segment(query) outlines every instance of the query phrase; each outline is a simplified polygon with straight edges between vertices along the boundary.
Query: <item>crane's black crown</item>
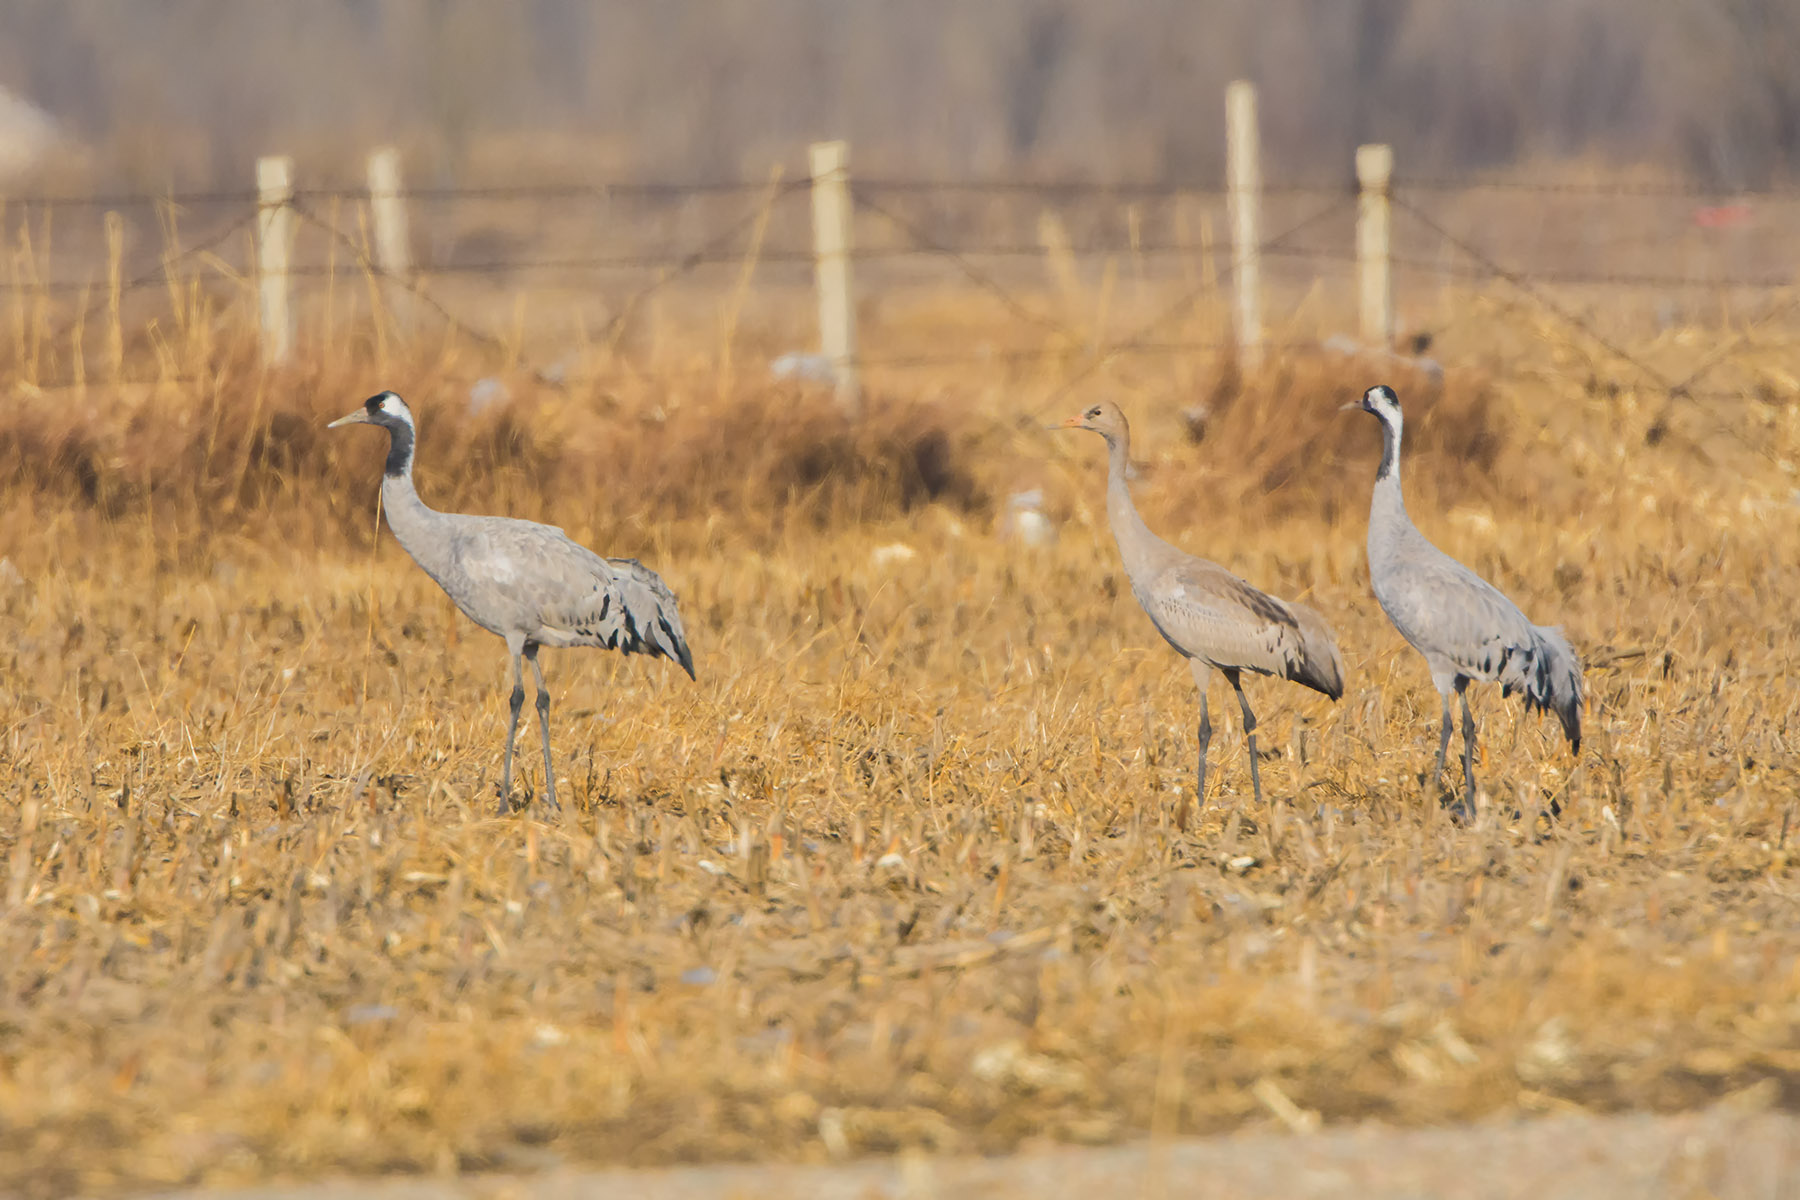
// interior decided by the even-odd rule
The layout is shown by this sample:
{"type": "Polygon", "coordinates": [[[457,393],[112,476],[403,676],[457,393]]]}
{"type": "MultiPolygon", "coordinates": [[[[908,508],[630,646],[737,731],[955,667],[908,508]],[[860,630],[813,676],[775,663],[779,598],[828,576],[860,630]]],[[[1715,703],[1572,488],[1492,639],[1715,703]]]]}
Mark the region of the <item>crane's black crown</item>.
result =
{"type": "Polygon", "coordinates": [[[1366,411],[1379,415],[1384,408],[1397,412],[1401,408],[1397,395],[1391,387],[1384,384],[1372,387],[1363,394],[1360,406],[1366,411]]]}
{"type": "Polygon", "coordinates": [[[381,392],[371,396],[363,403],[370,423],[389,425],[396,423],[411,424],[410,413],[401,397],[391,390],[381,392]]]}

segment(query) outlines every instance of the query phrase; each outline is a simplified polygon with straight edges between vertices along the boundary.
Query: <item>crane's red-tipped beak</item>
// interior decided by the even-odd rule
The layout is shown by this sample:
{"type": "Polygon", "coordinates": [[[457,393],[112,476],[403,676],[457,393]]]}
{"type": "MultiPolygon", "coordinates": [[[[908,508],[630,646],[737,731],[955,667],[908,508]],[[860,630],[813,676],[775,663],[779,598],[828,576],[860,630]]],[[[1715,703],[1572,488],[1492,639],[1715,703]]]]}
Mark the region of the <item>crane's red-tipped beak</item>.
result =
{"type": "Polygon", "coordinates": [[[1061,423],[1060,428],[1071,429],[1083,428],[1083,419],[1080,415],[1067,418],[1061,423]]]}
{"type": "Polygon", "coordinates": [[[335,428],[357,423],[369,423],[369,418],[365,408],[360,407],[329,423],[327,428],[335,428]]]}

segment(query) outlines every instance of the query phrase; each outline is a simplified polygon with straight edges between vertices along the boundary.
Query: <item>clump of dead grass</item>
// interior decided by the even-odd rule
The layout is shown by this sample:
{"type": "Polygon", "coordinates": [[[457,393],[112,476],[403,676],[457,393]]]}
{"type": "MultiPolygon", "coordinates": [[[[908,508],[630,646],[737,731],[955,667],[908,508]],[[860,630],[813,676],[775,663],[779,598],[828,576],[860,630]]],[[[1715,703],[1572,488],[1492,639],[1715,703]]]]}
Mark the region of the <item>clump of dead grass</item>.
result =
{"type": "MultiPolygon", "coordinates": [[[[627,526],[713,524],[759,540],[797,524],[814,528],[883,519],[933,502],[976,513],[988,502],[973,458],[987,426],[946,404],[907,397],[875,397],[862,420],[848,420],[821,389],[753,382],[730,387],[710,398],[666,407],[642,388],[628,400],[598,381],[570,389],[527,379],[511,380],[506,398],[486,405],[471,403],[467,386],[428,369],[385,374],[412,404],[420,424],[418,471],[421,489],[433,504],[465,511],[554,511],[594,532],[619,533],[627,526]]],[[[117,521],[155,509],[179,525],[231,521],[239,533],[270,525],[320,545],[367,542],[368,508],[386,443],[365,433],[326,430],[325,425],[374,390],[372,370],[342,360],[296,372],[264,373],[246,348],[208,364],[204,382],[162,384],[131,400],[98,388],[92,399],[66,392],[25,395],[0,418],[0,463],[15,489],[117,521]]]]}
{"type": "Polygon", "coordinates": [[[1435,493],[1447,483],[1452,494],[1476,493],[1490,499],[1528,486],[1523,479],[1509,479],[1498,470],[1507,438],[1499,423],[1490,382],[1481,372],[1461,368],[1435,369],[1405,358],[1288,353],[1255,370],[1243,371],[1227,359],[1204,396],[1183,407],[1186,435],[1205,455],[1228,454],[1227,468],[1187,476],[1186,492],[1204,489],[1213,500],[1229,505],[1254,503],[1276,517],[1314,511],[1328,521],[1366,506],[1369,484],[1380,458],[1380,434],[1374,420],[1340,408],[1379,382],[1396,388],[1406,415],[1405,467],[1409,486],[1435,493]]]}

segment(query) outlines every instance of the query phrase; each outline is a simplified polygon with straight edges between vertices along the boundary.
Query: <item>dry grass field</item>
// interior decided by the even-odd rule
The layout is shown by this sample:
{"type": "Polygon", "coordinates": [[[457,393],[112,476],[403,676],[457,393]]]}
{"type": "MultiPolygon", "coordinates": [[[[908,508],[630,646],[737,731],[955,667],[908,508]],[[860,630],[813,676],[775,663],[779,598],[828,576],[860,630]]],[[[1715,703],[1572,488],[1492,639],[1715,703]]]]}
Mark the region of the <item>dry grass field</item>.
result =
{"type": "MultiPolygon", "coordinates": [[[[1726,352],[1719,398],[1669,400],[1525,298],[1447,296],[1441,386],[1404,366],[1283,351],[1252,372],[1200,352],[1122,358],[1065,389],[1063,359],[872,375],[869,420],[850,429],[805,388],[769,383],[756,353],[720,368],[712,318],[650,363],[609,356],[563,387],[537,381],[466,339],[310,328],[296,368],[262,372],[242,301],[201,302],[120,340],[128,385],[32,387],[42,312],[14,306],[0,461],[0,1192],[31,1196],[363,1174],[967,1152],[1257,1128],[1446,1123],[1497,1115],[1800,1105],[1800,938],[1795,919],[1800,424],[1786,326],[1709,313],[1710,324],[1630,332],[1630,352],[1676,375],[1726,352]],[[419,488],[436,506],[546,519],[608,554],[642,556],[679,594],[701,677],[589,650],[548,653],[562,811],[495,816],[507,664],[500,642],[465,621],[375,522],[380,438],[323,424],[388,385],[420,416],[419,488]],[[1481,688],[1480,818],[1461,828],[1420,794],[1435,745],[1436,693],[1371,598],[1361,542],[1379,441],[1373,420],[1335,407],[1382,380],[1408,404],[1409,501],[1424,531],[1571,638],[1588,663],[1588,741],[1575,761],[1551,726],[1481,688]],[[1154,528],[1336,624],[1349,671],[1342,702],[1258,679],[1267,807],[1253,807],[1235,707],[1216,691],[1213,790],[1186,834],[1172,820],[1195,766],[1193,684],[1129,596],[1104,521],[1099,441],[1042,428],[1105,394],[1136,422],[1140,504],[1154,528]],[[1059,537],[1040,547],[1001,536],[1009,494],[1040,486],[1059,537]],[[468,379],[494,371],[511,402],[470,412],[468,379]]],[[[976,340],[992,306],[954,290],[881,317],[939,345],[976,340]]],[[[520,760],[525,793],[542,789],[529,712],[520,760]]],[[[1334,314],[1314,311],[1285,341],[1329,332],[1334,314]]]]}

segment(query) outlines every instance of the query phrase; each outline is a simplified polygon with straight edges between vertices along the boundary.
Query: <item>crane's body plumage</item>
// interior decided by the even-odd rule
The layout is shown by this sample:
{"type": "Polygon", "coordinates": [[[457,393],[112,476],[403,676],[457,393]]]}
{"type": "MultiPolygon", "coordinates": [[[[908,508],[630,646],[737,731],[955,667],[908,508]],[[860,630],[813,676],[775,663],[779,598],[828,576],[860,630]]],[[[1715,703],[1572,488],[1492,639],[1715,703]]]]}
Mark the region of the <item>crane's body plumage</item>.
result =
{"type": "MultiPolygon", "coordinates": [[[[1220,670],[1236,690],[1245,722],[1254,792],[1261,799],[1254,734],[1255,720],[1241,686],[1241,672],[1270,675],[1302,684],[1335,700],[1343,695],[1342,664],[1334,636],[1322,618],[1305,606],[1271,597],[1215,563],[1185,553],[1153,533],[1138,514],[1126,483],[1129,454],[1129,427],[1122,413],[1111,403],[1101,403],[1064,425],[1101,433],[1108,445],[1107,516],[1135,597],[1161,636],[1188,660],[1201,696],[1200,748],[1197,792],[1204,803],[1207,746],[1212,735],[1206,694],[1212,670],[1220,670]]],[[[1185,823],[1185,800],[1177,822],[1185,823]]]]}
{"type": "Polygon", "coordinates": [[[634,559],[606,559],[569,538],[561,528],[513,518],[440,512],[424,504],[411,478],[415,429],[409,409],[393,393],[382,393],[337,423],[375,423],[389,431],[391,442],[382,487],[383,510],[400,546],[474,623],[504,639],[513,657],[514,683],[501,801],[504,808],[510,788],[512,742],[523,697],[521,657],[531,660],[539,684],[538,705],[544,728],[547,797],[554,801],[548,730],[548,695],[536,657],[538,647],[596,647],[672,659],[693,678],[694,668],[675,598],[659,576],[634,559]]]}
{"type": "Polygon", "coordinates": [[[1133,593],[1162,637],[1180,653],[1214,668],[1244,670],[1298,682],[1337,700],[1342,694],[1341,664],[1329,629],[1313,610],[1269,596],[1213,562],[1192,558],[1151,570],[1142,584],[1133,579],[1133,593]]]}
{"type": "MultiPolygon", "coordinates": [[[[1404,505],[1399,461],[1404,421],[1392,389],[1377,386],[1366,393],[1360,406],[1383,422],[1384,452],[1373,492],[1367,546],[1372,586],[1380,606],[1403,637],[1421,653],[1443,702],[1443,722],[1433,792],[1440,776],[1451,730],[1450,694],[1462,694],[1468,682],[1500,682],[1505,696],[1521,692],[1529,708],[1555,712],[1571,747],[1579,753],[1583,686],[1580,661],[1559,629],[1534,625],[1515,604],[1491,584],[1432,544],[1414,525],[1404,505]]],[[[1473,719],[1463,694],[1465,751],[1465,814],[1472,810],[1474,790],[1472,768],[1473,719]]]]}
{"type": "Polygon", "coordinates": [[[397,541],[473,622],[503,638],[521,634],[528,643],[555,648],[584,646],[671,658],[693,674],[675,598],[657,575],[634,559],[605,559],[571,539],[559,528],[513,518],[436,513],[419,502],[409,479],[389,477],[383,484],[384,508],[397,541]]]}

